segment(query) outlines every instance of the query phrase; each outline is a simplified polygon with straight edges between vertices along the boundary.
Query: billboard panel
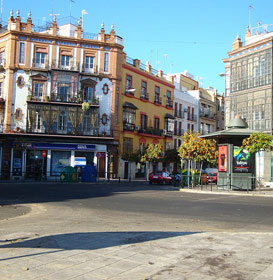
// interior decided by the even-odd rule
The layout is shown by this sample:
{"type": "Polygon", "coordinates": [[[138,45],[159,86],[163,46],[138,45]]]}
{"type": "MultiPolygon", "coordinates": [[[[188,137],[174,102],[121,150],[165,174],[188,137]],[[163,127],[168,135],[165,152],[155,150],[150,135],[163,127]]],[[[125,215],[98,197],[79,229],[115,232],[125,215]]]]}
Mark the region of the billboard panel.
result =
{"type": "Polygon", "coordinates": [[[218,171],[221,172],[227,172],[227,166],[228,150],[228,146],[226,145],[221,145],[223,146],[219,146],[218,163],[218,171]]]}
{"type": "Polygon", "coordinates": [[[234,146],[233,149],[233,172],[236,173],[250,173],[252,172],[251,167],[251,156],[250,152],[243,148],[238,146],[234,146]]]}

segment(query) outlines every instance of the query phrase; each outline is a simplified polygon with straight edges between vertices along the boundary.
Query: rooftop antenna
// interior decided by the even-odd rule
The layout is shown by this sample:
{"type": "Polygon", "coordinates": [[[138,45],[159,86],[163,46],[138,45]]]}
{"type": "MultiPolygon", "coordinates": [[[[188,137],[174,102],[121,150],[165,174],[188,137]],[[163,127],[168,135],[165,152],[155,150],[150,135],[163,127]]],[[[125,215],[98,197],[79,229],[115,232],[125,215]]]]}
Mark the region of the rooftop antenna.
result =
{"type": "Polygon", "coordinates": [[[166,62],[168,55],[169,54],[163,54],[164,60],[164,71],[166,71],[166,62]]]}
{"type": "Polygon", "coordinates": [[[87,9],[83,9],[82,11],[81,9],[82,18],[81,16],[82,20],[82,31],[83,29],[83,25],[84,21],[83,21],[85,13],[86,14],[87,14],[89,13],[85,10],[87,9]]]}
{"type": "Polygon", "coordinates": [[[249,5],[249,28],[251,31],[251,9],[255,10],[253,9],[256,9],[251,5],[249,5]]]}
{"type": "Polygon", "coordinates": [[[70,24],[71,22],[71,14],[72,6],[72,2],[75,3],[75,1],[73,0],[69,0],[70,2],[70,24]]]}
{"type": "Polygon", "coordinates": [[[59,14],[55,14],[52,12],[53,13],[48,15],[52,17],[52,21],[53,21],[57,18],[55,17],[61,15],[59,14]]]}
{"type": "Polygon", "coordinates": [[[156,59],[157,70],[159,70],[159,63],[160,65],[159,57],[159,51],[157,48],[157,61],[156,59]]]}

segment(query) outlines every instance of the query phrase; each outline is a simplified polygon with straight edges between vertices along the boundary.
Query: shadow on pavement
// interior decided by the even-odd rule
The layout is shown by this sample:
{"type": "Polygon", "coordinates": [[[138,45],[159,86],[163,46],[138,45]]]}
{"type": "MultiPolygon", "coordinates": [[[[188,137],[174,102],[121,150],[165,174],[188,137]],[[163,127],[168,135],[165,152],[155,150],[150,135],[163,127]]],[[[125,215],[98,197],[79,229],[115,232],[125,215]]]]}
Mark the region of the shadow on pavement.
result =
{"type": "Polygon", "coordinates": [[[29,239],[26,236],[16,240],[0,240],[0,250],[6,248],[33,248],[55,249],[54,251],[48,251],[30,254],[4,258],[1,258],[0,261],[15,259],[32,256],[57,252],[67,250],[95,250],[117,246],[135,244],[150,241],[169,238],[173,237],[190,235],[199,233],[201,232],[180,232],[144,231],[142,232],[96,232],[76,233],[60,234],[40,237],[29,239]]]}
{"type": "Polygon", "coordinates": [[[109,182],[101,183],[74,183],[70,184],[62,183],[46,183],[40,182],[38,183],[32,183],[0,184],[0,205],[22,204],[27,203],[35,203],[54,202],[75,199],[84,199],[96,197],[102,197],[114,195],[120,193],[148,190],[174,190],[173,186],[150,185],[146,182],[122,183],[107,183],[109,182]]]}

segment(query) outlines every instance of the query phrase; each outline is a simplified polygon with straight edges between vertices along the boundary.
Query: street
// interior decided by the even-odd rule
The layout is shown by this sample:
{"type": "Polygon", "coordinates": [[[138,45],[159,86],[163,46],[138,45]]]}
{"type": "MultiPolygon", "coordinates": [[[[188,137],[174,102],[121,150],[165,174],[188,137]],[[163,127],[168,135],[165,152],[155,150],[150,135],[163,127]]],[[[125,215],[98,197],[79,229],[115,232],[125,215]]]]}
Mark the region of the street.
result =
{"type": "Polygon", "coordinates": [[[133,182],[131,183],[66,184],[31,183],[27,184],[1,184],[0,233],[0,279],[146,279],[198,279],[198,275],[205,279],[273,279],[265,277],[271,274],[273,258],[272,250],[273,210],[273,197],[265,197],[237,195],[191,193],[181,192],[171,186],[150,185],[145,182],[133,182]],[[118,261],[128,264],[118,267],[112,265],[118,261]],[[83,271],[75,269],[79,266],[84,267],[83,271]],[[210,267],[209,273],[203,269],[210,267]],[[73,268],[74,273],[67,274],[73,268]],[[17,218],[11,211],[16,211],[17,218]],[[88,262],[92,260],[92,265],[88,262]]]}

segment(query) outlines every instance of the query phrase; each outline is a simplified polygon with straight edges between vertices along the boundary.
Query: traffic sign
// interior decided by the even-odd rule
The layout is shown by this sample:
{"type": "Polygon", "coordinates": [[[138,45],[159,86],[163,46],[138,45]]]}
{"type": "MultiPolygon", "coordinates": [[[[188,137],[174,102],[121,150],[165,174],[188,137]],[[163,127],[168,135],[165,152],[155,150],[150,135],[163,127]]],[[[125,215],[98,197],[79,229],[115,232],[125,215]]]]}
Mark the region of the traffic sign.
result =
{"type": "Polygon", "coordinates": [[[96,155],[96,156],[98,159],[102,158],[102,153],[101,152],[97,152],[96,155]]]}
{"type": "Polygon", "coordinates": [[[46,153],[47,155],[46,151],[42,151],[42,157],[46,157],[46,153]]]}

